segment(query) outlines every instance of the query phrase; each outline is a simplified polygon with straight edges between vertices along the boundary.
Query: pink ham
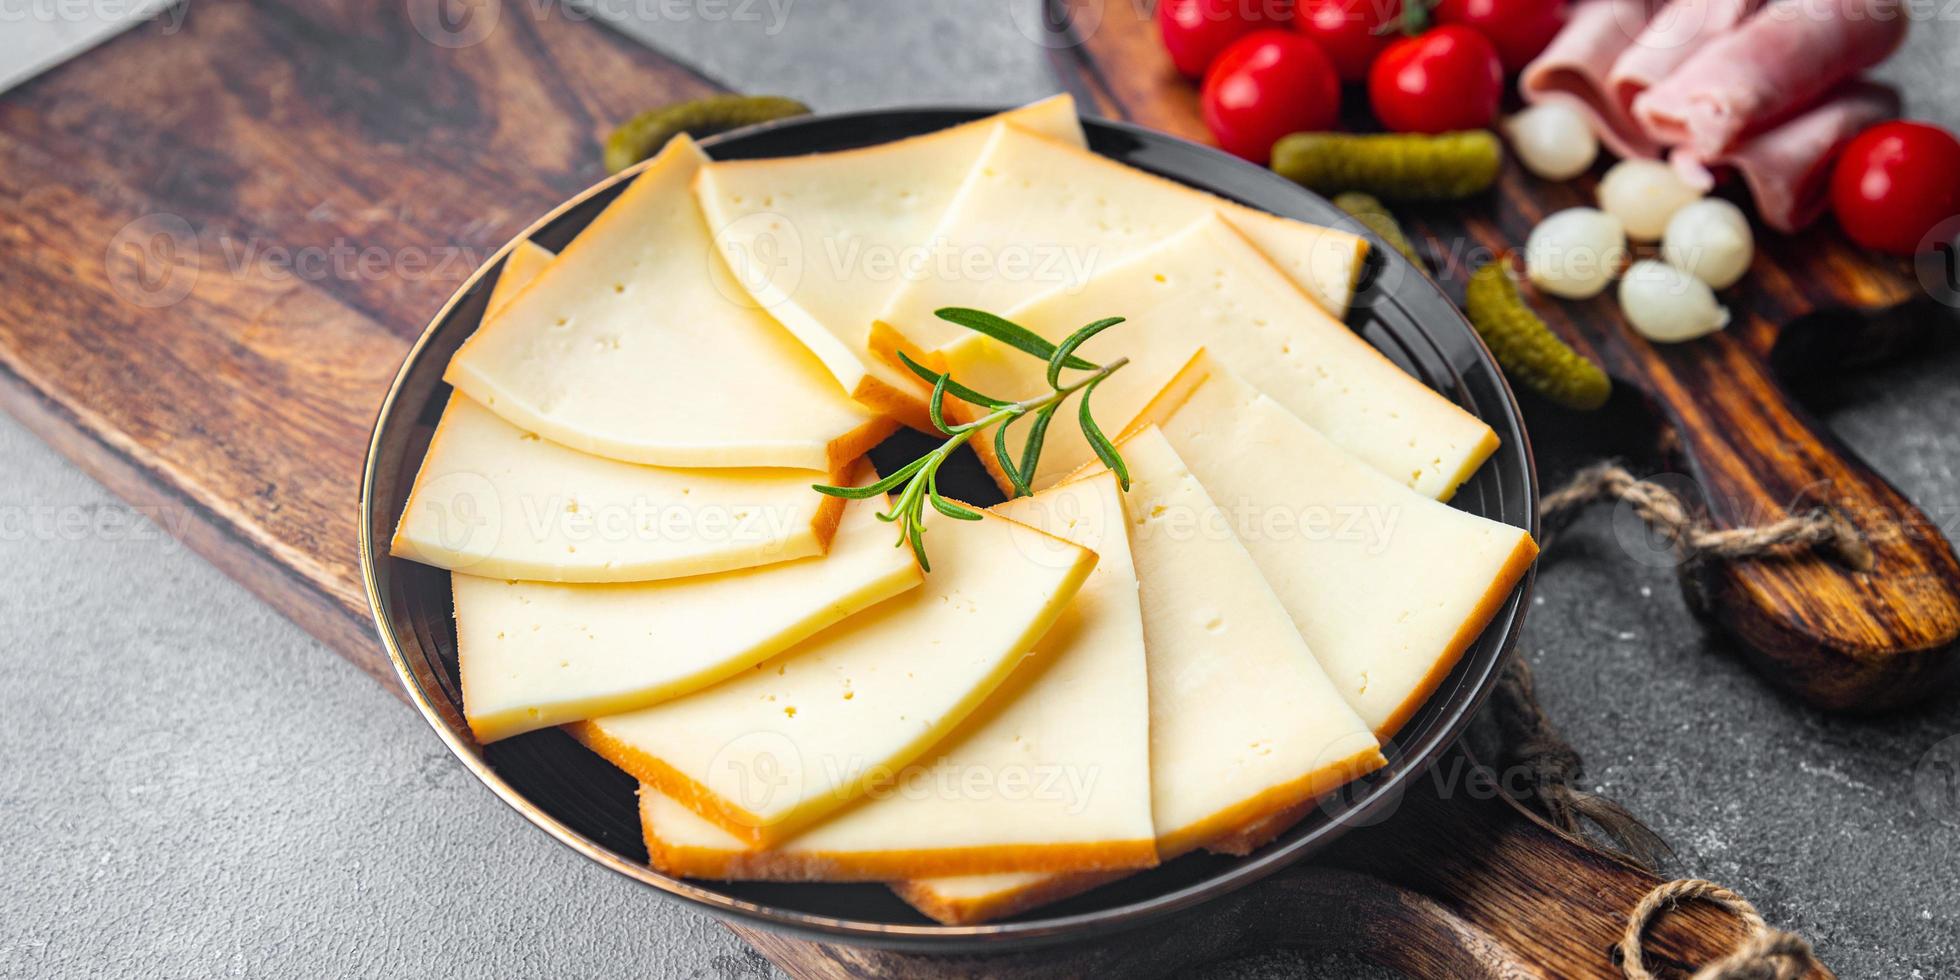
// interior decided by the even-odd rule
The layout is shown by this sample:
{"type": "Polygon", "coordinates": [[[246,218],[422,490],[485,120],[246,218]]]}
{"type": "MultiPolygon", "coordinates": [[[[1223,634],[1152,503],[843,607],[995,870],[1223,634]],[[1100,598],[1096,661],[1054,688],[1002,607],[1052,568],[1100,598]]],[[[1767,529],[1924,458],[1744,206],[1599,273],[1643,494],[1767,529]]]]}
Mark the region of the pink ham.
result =
{"type": "Polygon", "coordinates": [[[1887,57],[1903,40],[1909,21],[1897,0],[1781,0],[1762,9],[1734,30],[1708,41],[1674,70],[1634,99],[1633,114],[1653,142],[1690,149],[1702,160],[1712,160],[1746,136],[1769,127],[1813,104],[1823,93],[1887,57]]]}
{"type": "Polygon", "coordinates": [[[1832,163],[1845,144],[1865,128],[1898,115],[1901,103],[1897,91],[1882,85],[1853,80],[1813,108],[1741,142],[1723,154],[1706,158],[1685,147],[1674,151],[1669,160],[1691,183],[1713,184],[1709,167],[1728,166],[1740,174],[1753,196],[1764,224],[1783,232],[1795,232],[1816,219],[1824,211],[1832,163]]]}
{"type": "Polygon", "coordinates": [[[1629,47],[1618,56],[1606,78],[1605,92],[1620,107],[1629,110],[1637,96],[1666,77],[1709,41],[1734,29],[1759,8],[1764,0],[1668,0],[1654,15],[1629,47]]]}
{"type": "Polygon", "coordinates": [[[1573,7],[1566,24],[1543,53],[1524,69],[1519,80],[1520,93],[1530,102],[1564,101],[1577,108],[1608,147],[1622,157],[1657,157],[1663,147],[1648,138],[1622,105],[1607,95],[1607,74],[1649,21],[1650,8],[1647,0],[1582,0],[1573,7]]]}

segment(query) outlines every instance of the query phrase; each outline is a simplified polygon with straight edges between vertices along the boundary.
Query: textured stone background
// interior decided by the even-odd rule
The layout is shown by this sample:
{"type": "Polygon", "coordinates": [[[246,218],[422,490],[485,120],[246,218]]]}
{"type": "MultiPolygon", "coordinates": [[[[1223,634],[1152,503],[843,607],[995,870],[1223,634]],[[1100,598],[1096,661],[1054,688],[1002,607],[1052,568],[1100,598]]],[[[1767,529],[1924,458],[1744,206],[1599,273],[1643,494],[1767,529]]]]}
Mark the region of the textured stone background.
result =
{"type": "MultiPolygon", "coordinates": [[[[7,420],[0,426],[0,818],[0,975],[382,975],[764,977],[773,969],[710,921],[601,871],[536,832],[472,782],[401,703],[155,530],[174,515],[137,516],[7,420]]],[[[1524,642],[1548,710],[1588,758],[1592,786],[1621,800],[1677,845],[1676,874],[1713,877],[1755,899],[1772,921],[1807,934],[1844,977],[1960,977],[1960,814],[1915,800],[1915,767],[1934,745],[1960,734],[1960,694],[1898,716],[1861,720],[1821,716],[1773,693],[1690,621],[1667,571],[1630,563],[1601,516],[1578,527],[1544,567],[1524,642]]],[[[744,90],[793,94],[825,109],[909,103],[1021,101],[1051,92],[1029,0],[1009,4],[756,0],[751,21],[708,20],[709,5],[612,1],[632,32],[744,90]]],[[[1808,393],[1838,432],[1945,525],[1959,518],[1960,343],[1945,326],[1921,356],[1808,393]]],[[[1928,21],[1885,74],[1907,86],[1912,114],[1960,124],[1960,25],[1928,21]]],[[[1278,952],[1199,970],[1206,977],[1381,976],[1364,963],[1278,952]]],[[[1548,471],[1581,463],[1586,445],[1629,436],[1547,416],[1535,427],[1548,471]]]]}

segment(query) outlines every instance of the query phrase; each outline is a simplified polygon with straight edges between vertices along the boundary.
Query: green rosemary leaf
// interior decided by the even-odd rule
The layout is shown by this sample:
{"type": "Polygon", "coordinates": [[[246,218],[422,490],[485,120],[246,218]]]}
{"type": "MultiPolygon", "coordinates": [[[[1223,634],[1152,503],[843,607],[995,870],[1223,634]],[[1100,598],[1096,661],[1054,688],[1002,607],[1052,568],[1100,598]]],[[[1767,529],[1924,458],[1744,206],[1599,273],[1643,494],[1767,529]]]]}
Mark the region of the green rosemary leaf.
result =
{"type": "Polygon", "coordinates": [[[1126,465],[1115,447],[1104,434],[1092,416],[1090,398],[1102,378],[1089,383],[1083,390],[1078,410],[1079,420],[1086,438],[1101,462],[1117,475],[1121,488],[1127,492],[1130,487],[1130,478],[1126,465]]]}
{"type": "Polygon", "coordinates": [[[898,355],[905,366],[924,381],[936,385],[942,377],[946,380],[947,392],[964,401],[991,409],[1007,407],[1010,402],[982,394],[951,379],[949,375],[942,375],[920,364],[904,353],[900,351],[898,355]]]}
{"type": "Polygon", "coordinates": [[[1061,403],[1058,401],[1036,411],[1024,449],[1019,471],[1030,484],[1035,475],[1039,457],[1045,438],[1045,432],[1061,403]]]}
{"type": "MultiPolygon", "coordinates": [[[[1049,385],[1053,388],[1061,388],[1060,373],[1068,361],[1081,359],[1073,357],[1074,351],[1097,334],[1111,326],[1124,322],[1124,317],[1109,317],[1086,325],[1066,339],[1049,358],[1047,377],[1049,385]]],[[[1102,366],[1091,363],[1089,369],[1097,369],[1102,366]]]]}
{"type": "Polygon", "coordinates": [[[1008,431],[1017,417],[1004,420],[996,429],[994,441],[996,461],[1008,479],[1013,489],[1012,496],[1032,496],[1032,490],[1028,481],[1031,474],[1022,474],[1015,466],[1007,441],[1008,431]]]}
{"type": "Polygon", "coordinates": [[[922,571],[930,573],[931,567],[923,544],[923,526],[908,523],[900,543],[909,543],[922,571]]]}
{"type": "Polygon", "coordinates": [[[847,499],[867,499],[876,495],[888,492],[927,464],[929,456],[923,456],[870,485],[862,487],[846,487],[827,485],[813,485],[813,489],[822,494],[847,499]]]}
{"type": "Polygon", "coordinates": [[[954,434],[946,422],[943,415],[943,402],[948,389],[949,376],[943,374],[934,385],[928,402],[929,416],[935,428],[943,434],[950,435],[954,434]]]}
{"type": "MultiPolygon", "coordinates": [[[[1028,329],[991,313],[967,308],[947,307],[935,311],[935,315],[949,322],[986,335],[1044,360],[1049,359],[1056,351],[1055,345],[1028,329]]],[[[1069,358],[1066,366],[1081,370],[1095,370],[1097,366],[1081,358],[1069,358]]]]}
{"type": "Polygon", "coordinates": [[[950,518],[967,521],[978,521],[982,519],[982,515],[970,509],[954,503],[941,496],[936,486],[937,472],[935,471],[928,479],[928,495],[931,505],[940,513],[950,518]]]}

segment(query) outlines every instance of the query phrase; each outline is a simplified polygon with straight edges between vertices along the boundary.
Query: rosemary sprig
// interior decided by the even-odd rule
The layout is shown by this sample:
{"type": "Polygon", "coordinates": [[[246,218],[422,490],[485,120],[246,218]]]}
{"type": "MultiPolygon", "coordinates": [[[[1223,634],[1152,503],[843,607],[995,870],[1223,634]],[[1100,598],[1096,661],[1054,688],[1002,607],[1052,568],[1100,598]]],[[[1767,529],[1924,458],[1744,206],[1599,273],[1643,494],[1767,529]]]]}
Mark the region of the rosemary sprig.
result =
{"type": "Polygon", "coordinates": [[[902,487],[891,509],[877,517],[900,526],[899,546],[910,545],[922,569],[931,570],[923,542],[925,509],[928,505],[950,519],[981,521],[981,514],[941,496],[937,484],[939,468],[954,452],[981,431],[993,426],[995,455],[1017,496],[1032,495],[1031,484],[1050,423],[1069,397],[1079,391],[1078,421],[1088,442],[1100,460],[1116,474],[1124,491],[1131,481],[1123,459],[1092,417],[1089,399],[1098,385],[1130,361],[1124,356],[1100,365],[1074,353],[1088,340],[1125,319],[1111,316],[1086,325],[1056,345],[1026,328],[998,316],[978,310],[950,307],[934,311],[939,318],[986,335],[1047,362],[1048,393],[1015,402],[986,395],[924,366],[900,352],[900,359],[909,370],[934,386],[927,406],[934,426],[948,438],[942,445],[872,484],[863,487],[813,486],[819,493],[849,499],[864,499],[902,487]],[[949,425],[944,415],[944,400],[948,394],[989,411],[986,415],[965,424],[949,425]],[[1008,432],[1014,421],[1033,415],[1017,466],[1008,446],[1008,432]],[[1089,372],[1078,377],[1064,379],[1064,371],[1089,372]]]}

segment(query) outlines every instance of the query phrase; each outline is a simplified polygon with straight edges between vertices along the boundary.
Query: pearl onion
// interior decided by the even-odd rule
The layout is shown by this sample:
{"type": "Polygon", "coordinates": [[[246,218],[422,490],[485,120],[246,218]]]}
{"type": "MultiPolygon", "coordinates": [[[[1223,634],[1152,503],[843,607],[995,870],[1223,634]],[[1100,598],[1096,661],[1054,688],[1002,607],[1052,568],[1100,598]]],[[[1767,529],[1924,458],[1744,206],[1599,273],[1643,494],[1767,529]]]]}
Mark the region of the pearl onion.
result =
{"type": "Polygon", "coordinates": [[[1727,200],[1712,198],[1689,203],[1673,215],[1666,226],[1661,255],[1670,264],[1693,275],[1717,289],[1732,285],[1746,272],[1753,255],[1753,235],[1748,221],[1741,209],[1727,200]]]}
{"type": "Polygon", "coordinates": [[[1531,231],[1526,244],[1526,265],[1529,279],[1538,289],[1551,294],[1574,299],[1590,298],[1601,292],[1626,258],[1627,249],[1621,222],[1610,214],[1591,208],[1578,207],[1557,212],[1549,216],[1531,231]]]}
{"type": "Polygon", "coordinates": [[[1583,116],[1571,106],[1560,102],[1550,102],[1530,107],[1504,121],[1502,128],[1520,162],[1532,173],[1549,180],[1568,180],[1588,170],[1596,158],[1599,147],[1597,137],[1583,116]]]}
{"type": "Polygon", "coordinates": [[[1682,181],[1672,168],[1659,160],[1623,160],[1608,170],[1598,185],[1598,200],[1601,208],[1621,220],[1629,237],[1635,241],[1655,241],[1661,237],[1671,216],[1682,207],[1700,198],[1700,193],[1682,181]]]}
{"type": "Polygon", "coordinates": [[[1639,333],[1653,341],[1671,343],[1694,339],[1721,329],[1729,322],[1729,312],[1718,304],[1712,291],[1706,283],[1662,262],[1643,260],[1630,267],[1619,285],[1619,301],[1629,321],[1639,333]]]}

